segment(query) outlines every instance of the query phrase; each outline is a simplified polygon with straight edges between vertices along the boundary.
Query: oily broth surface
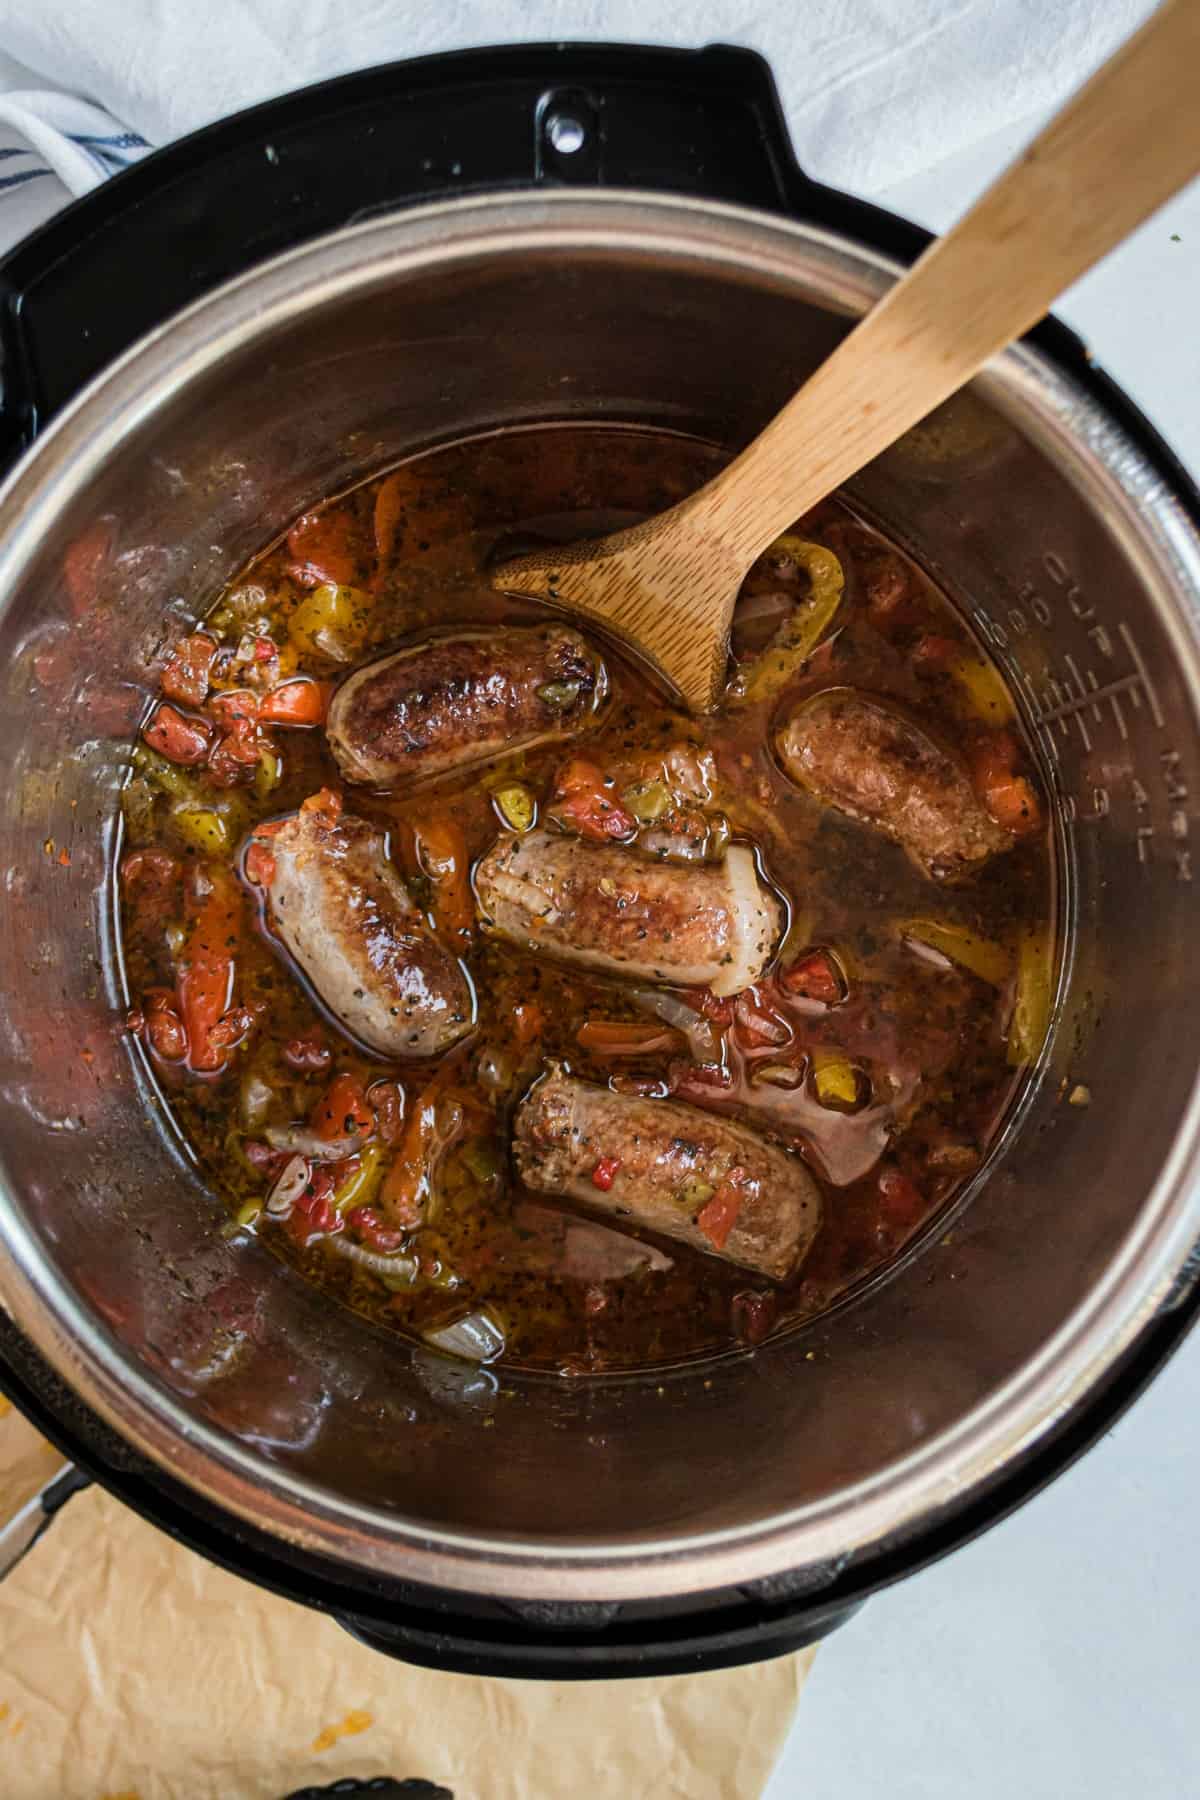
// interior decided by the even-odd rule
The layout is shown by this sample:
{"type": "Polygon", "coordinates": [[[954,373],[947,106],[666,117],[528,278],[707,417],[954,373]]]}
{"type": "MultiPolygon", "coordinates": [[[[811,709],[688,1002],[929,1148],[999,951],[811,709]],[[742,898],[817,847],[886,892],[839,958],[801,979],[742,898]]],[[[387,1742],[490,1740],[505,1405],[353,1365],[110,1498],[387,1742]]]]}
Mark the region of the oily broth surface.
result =
{"type": "MultiPolygon", "coordinates": [[[[896,1130],[873,1103],[857,1113],[826,1112],[806,1089],[769,1095],[773,1132],[804,1154],[824,1188],[825,1216],[815,1247],[791,1283],[779,1289],[714,1257],[610,1229],[518,1188],[506,1151],[512,1107],[550,1057],[585,1079],[667,1080],[668,1056],[609,1062],[581,1051],[575,1033],[586,1018],[645,1020],[618,983],[533,957],[494,940],[478,940],[466,958],[480,1004],[477,1033],[450,1054],[456,1086],[471,1096],[468,1136],[441,1163],[435,1219],[418,1235],[425,1279],[415,1292],[394,1293],[323,1241],[302,1250],[276,1224],[260,1221],[261,1238],[336,1298],[403,1334],[419,1333],[471,1307],[488,1306],[506,1327],[505,1360],[517,1366],[585,1372],[659,1365],[719,1352],[746,1340],[746,1318],[765,1294],[771,1330],[816,1315],[885,1265],[972,1173],[934,1154],[964,1141],[984,1155],[1028,1070],[1009,1066],[1003,1036],[1004,994],[959,968],[920,960],[896,933],[897,921],[938,916],[991,941],[1050,926],[1054,873],[1047,832],[1024,840],[962,884],[931,884],[896,845],[821,805],[782,776],[769,743],[779,703],[696,721],[672,707],[634,664],[605,646],[612,693],[599,724],[576,743],[598,765],[688,742],[713,753],[735,837],[754,843],[764,872],[791,908],[787,946],[834,945],[850,976],[850,1008],[802,1022],[800,1041],[896,1070],[907,1114],[896,1130]],[[882,1207],[875,1172],[884,1147],[921,1189],[923,1214],[899,1222],[882,1207]],[[536,1042],[522,1042],[518,1008],[534,1001],[545,1019],[536,1042]]],[[[485,572],[496,545],[589,536],[659,510],[702,483],[724,460],[713,448],[670,435],[596,427],[555,427],[504,434],[427,453],[403,467],[390,559],[374,571],[376,480],[333,503],[348,516],[370,602],[359,620],[358,662],[436,629],[538,622],[547,610],[493,593],[485,572]]],[[[398,1074],[342,1039],[263,933],[250,925],[239,949],[239,998],[265,1006],[264,1023],[221,1078],[173,1080],[167,1090],[177,1124],[233,1212],[265,1189],[240,1152],[239,1094],[250,1071],[272,1089],[278,1119],[306,1119],[329,1078],[293,1071],[280,1054],[286,1042],[321,1027],[335,1051],[334,1067],[369,1081],[398,1074]]],[[[804,521],[804,535],[838,551],[848,582],[832,643],[781,697],[786,705],[834,683],[892,697],[955,737],[964,729],[943,683],[916,672],[905,644],[873,623],[862,572],[899,553],[833,503],[804,521]]],[[[389,798],[346,789],[347,807],[387,827],[399,845],[413,822],[443,807],[462,825],[473,861],[496,840],[495,764],[389,798]]],[[[342,785],[321,731],[282,732],[282,779],[267,797],[243,792],[246,826],[291,811],[318,788],[342,785]]],[[[278,640],[306,593],[287,573],[293,558],[281,543],[250,565],[213,610],[257,587],[278,640]]],[[[173,982],[169,945],[125,909],[124,952],[133,994],[173,982]]],[[[570,747],[557,742],[505,760],[500,769],[546,798],[570,747]]],[[[187,860],[163,803],[142,796],[127,817],[127,844],[159,844],[187,860]]],[[[938,633],[978,656],[956,613],[926,578],[904,564],[938,633]]],[[[433,1071],[429,1065],[398,1072],[411,1106],[433,1071]]],[[[752,597],[771,589],[768,575],[748,583],[750,621],[734,639],[754,637],[752,597]]],[[[730,1049],[735,1081],[747,1075],[742,1056],[730,1049]]]]}

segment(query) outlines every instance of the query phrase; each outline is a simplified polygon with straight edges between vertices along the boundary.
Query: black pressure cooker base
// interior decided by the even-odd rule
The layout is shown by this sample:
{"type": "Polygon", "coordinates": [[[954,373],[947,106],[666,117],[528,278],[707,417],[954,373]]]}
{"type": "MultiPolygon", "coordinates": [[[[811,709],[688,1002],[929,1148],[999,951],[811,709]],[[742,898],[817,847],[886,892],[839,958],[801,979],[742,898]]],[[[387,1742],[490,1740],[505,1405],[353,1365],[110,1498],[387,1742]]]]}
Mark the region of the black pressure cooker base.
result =
{"type": "MultiPolygon", "coordinates": [[[[0,261],[0,353],[4,377],[0,461],[11,460],[79,389],[136,339],[212,287],[303,241],[372,213],[468,193],[541,186],[621,186],[765,208],[857,239],[900,262],[912,261],[929,240],[916,226],[807,180],[794,160],[768,65],[750,52],[720,47],[691,52],[625,46],[543,45],[473,51],[385,67],[323,84],[248,111],[161,150],[67,209],[0,261]],[[568,152],[555,119],[578,126],[583,138],[568,152]],[[129,280],[130,269],[155,268],[155,281],[129,280]]],[[[336,1616],[361,1642],[412,1663],[467,1673],[561,1679],[691,1672],[771,1657],[806,1646],[848,1620],[868,1595],[952,1550],[1020,1504],[1104,1433],[1184,1335],[1200,1304],[1200,1285],[1186,1281],[1099,1390],[970,1504],[849,1561],[668,1602],[560,1606],[454,1594],[366,1574],[289,1546],[218,1509],[138,1455],[82,1403],[0,1313],[0,1388],[67,1457],[148,1521],[215,1563],[282,1596],[336,1616]]],[[[1200,522],[1200,496],[1148,423],[1092,363],[1071,332],[1049,318],[1029,338],[1105,406],[1200,522]]],[[[367,1785],[375,1796],[442,1794],[424,1782],[367,1785]]],[[[363,1791],[336,1783],[330,1795],[363,1791]]]]}
{"type": "Polygon", "coordinates": [[[283,1597],[332,1615],[358,1640],[390,1657],[444,1671],[487,1676],[567,1680],[692,1673],[767,1659],[801,1649],[827,1636],[853,1617],[871,1594],[939,1559],[1002,1519],[1055,1478],[1112,1427],[1180,1342],[1196,1318],[1196,1292],[1189,1288],[1187,1301],[1159,1315],[1098,1395],[970,1505],[933,1523],[905,1542],[877,1547],[854,1564],[797,1572],[671,1602],[563,1606],[452,1594],[397,1580],[382,1580],[289,1546],[213,1506],[133,1451],[66,1387],[4,1314],[0,1313],[0,1389],[64,1455],[143,1518],[220,1567],[283,1597]]]}

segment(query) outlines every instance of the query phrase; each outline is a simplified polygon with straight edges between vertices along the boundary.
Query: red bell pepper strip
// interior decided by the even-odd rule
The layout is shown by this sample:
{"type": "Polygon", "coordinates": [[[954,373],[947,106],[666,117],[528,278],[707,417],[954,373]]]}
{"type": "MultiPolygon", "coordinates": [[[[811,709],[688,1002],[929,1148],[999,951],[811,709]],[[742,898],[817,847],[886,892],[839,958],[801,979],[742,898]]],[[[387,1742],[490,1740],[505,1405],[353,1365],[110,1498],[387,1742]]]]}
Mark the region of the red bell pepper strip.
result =
{"type": "Polygon", "coordinates": [[[227,1065],[228,1053],[212,1035],[232,1003],[241,920],[235,891],[223,881],[209,883],[207,892],[196,897],[192,924],[187,935],[177,973],[178,1006],[187,1033],[189,1069],[198,1073],[217,1073],[227,1065]]]}

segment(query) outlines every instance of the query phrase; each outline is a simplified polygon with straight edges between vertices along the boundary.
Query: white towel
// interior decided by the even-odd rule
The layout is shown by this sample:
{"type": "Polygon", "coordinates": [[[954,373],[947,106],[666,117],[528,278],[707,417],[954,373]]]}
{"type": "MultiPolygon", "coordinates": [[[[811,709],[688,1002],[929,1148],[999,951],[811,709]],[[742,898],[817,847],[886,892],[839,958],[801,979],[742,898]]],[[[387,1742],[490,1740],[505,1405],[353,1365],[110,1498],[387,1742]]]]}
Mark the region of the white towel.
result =
{"type": "Polygon", "coordinates": [[[1152,10],[1152,0],[759,0],[697,0],[689,9],[652,0],[429,0],[219,0],[0,0],[0,249],[54,209],[155,145],[258,101],[320,79],[388,60],[481,44],[552,39],[637,41],[692,46],[720,40],[760,49],[772,63],[800,162],[815,177],[858,194],[873,195],[1027,117],[1031,126],[1085,78],[1152,10]]]}

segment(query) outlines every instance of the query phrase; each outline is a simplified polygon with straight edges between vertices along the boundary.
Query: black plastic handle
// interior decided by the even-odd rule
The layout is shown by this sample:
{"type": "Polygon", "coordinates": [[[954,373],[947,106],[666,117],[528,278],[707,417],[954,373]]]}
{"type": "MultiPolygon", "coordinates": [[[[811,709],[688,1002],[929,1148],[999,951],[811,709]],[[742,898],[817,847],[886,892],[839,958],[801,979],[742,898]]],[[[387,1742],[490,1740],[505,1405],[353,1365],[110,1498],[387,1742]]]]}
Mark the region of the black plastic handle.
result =
{"type": "Polygon", "coordinates": [[[421,1778],[409,1778],[398,1780],[388,1777],[380,1777],[365,1781],[346,1778],[321,1788],[309,1787],[293,1792],[285,1800],[455,1800],[451,1790],[421,1778]]]}
{"type": "Polygon", "coordinates": [[[579,44],[518,46],[462,52],[394,64],[326,82],[241,113],[157,152],[62,212],[0,262],[0,342],[4,371],[4,447],[15,452],[85,383],[140,336],[203,293],[277,252],[372,213],[467,193],[551,184],[631,186],[793,211],[811,190],[795,164],[770,69],[752,52],[718,46],[698,51],[579,44]]]}

